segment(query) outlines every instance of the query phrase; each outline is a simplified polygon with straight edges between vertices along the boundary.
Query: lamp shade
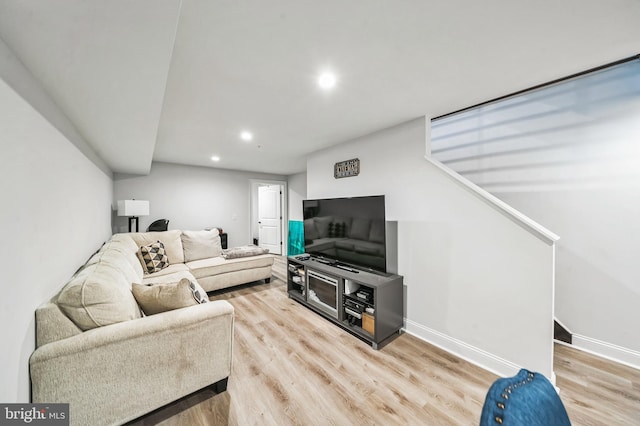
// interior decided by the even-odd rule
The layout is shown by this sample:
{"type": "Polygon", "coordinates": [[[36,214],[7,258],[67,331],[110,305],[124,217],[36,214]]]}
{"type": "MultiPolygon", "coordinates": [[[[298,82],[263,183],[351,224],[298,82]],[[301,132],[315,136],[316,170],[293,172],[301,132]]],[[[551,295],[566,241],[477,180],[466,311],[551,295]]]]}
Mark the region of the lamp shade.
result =
{"type": "Polygon", "coordinates": [[[117,212],[118,216],[127,216],[131,217],[144,216],[149,216],[149,201],[145,200],[117,200],[118,208],[117,212]]]}

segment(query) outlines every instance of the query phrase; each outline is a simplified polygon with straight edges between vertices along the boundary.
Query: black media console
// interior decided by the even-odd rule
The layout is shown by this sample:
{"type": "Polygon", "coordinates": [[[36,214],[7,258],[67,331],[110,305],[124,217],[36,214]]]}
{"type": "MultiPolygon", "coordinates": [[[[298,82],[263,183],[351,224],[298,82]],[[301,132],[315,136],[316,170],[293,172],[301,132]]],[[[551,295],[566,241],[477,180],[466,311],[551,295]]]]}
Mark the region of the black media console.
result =
{"type": "Polygon", "coordinates": [[[403,326],[403,276],[362,270],[353,266],[304,255],[288,257],[287,289],[289,297],[328,319],[372,345],[373,349],[378,349],[378,345],[396,334],[400,333],[403,326]]]}

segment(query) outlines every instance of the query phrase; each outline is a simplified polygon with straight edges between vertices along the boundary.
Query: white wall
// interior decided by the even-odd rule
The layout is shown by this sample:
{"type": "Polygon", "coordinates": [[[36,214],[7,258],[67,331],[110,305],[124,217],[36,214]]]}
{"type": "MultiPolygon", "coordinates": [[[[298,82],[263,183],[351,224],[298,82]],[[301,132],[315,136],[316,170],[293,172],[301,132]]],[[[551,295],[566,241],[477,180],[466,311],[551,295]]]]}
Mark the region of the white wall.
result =
{"type": "MultiPolygon", "coordinates": [[[[248,244],[252,242],[250,234],[250,204],[251,190],[250,179],[257,179],[286,181],[284,176],[237,171],[153,162],[149,176],[136,176],[116,174],[114,178],[114,200],[136,198],[150,201],[150,216],[140,217],[139,231],[144,231],[150,223],[157,219],[164,218],[169,219],[169,229],[184,229],[195,230],[210,227],[219,227],[228,233],[230,247],[248,244]]],[[[114,216],[114,232],[128,232],[127,218],[114,216]]]]}
{"type": "Polygon", "coordinates": [[[502,375],[514,375],[519,367],[529,368],[551,377],[553,352],[553,281],[554,249],[552,244],[537,237],[424,159],[426,131],[425,120],[420,118],[311,155],[307,163],[307,194],[308,198],[385,194],[387,219],[398,222],[398,266],[406,287],[406,330],[502,375]],[[361,171],[358,177],[333,179],[333,163],[351,158],[360,158],[361,171]]]}
{"type": "MultiPolygon", "coordinates": [[[[54,295],[86,260],[110,235],[110,212],[112,196],[112,180],[0,78],[0,138],[1,147],[0,166],[3,176],[0,191],[3,206],[0,210],[0,224],[3,240],[0,250],[0,267],[3,276],[0,315],[2,350],[0,354],[0,402],[28,402],[30,398],[28,359],[35,346],[35,329],[34,314],[36,307],[54,295]]],[[[36,91],[38,87],[30,86],[29,90],[36,91]]]]}
{"type": "Polygon", "coordinates": [[[289,220],[298,221],[303,221],[303,216],[302,201],[308,197],[306,197],[307,191],[307,174],[304,172],[288,176],[288,202],[289,220]]]}
{"type": "Polygon", "coordinates": [[[112,176],[112,172],[107,165],[86,142],[64,113],[42,88],[39,82],[35,80],[31,73],[13,53],[1,38],[0,40],[0,77],[47,120],[88,158],[108,176],[112,176]]]}
{"type": "Polygon", "coordinates": [[[585,188],[496,194],[502,199],[541,223],[559,232],[563,236],[557,245],[556,316],[571,332],[575,333],[574,344],[640,368],[640,336],[636,327],[640,322],[640,264],[638,258],[640,244],[640,187],[585,188]]]}

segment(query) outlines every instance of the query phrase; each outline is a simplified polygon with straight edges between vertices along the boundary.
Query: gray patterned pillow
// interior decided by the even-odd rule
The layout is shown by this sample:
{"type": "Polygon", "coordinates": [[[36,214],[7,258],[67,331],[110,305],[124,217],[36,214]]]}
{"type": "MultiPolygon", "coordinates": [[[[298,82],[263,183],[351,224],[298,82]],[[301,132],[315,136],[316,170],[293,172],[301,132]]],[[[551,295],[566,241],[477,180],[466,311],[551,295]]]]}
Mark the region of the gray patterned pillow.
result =
{"type": "Polygon", "coordinates": [[[152,273],[157,272],[169,266],[169,261],[165,251],[165,248],[162,242],[159,241],[145,246],[140,246],[140,255],[143,262],[143,266],[146,273],[152,273]]]}

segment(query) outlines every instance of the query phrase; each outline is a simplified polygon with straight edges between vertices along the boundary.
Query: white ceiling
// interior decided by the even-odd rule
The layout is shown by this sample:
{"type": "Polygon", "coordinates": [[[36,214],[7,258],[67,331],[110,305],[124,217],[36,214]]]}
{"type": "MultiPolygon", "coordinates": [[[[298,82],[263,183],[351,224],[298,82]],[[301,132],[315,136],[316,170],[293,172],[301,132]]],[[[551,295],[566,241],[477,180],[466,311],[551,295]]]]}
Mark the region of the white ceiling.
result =
{"type": "Polygon", "coordinates": [[[148,174],[152,160],[220,168],[289,174],[305,170],[307,154],[423,115],[432,117],[640,53],[640,0],[541,0],[535,1],[475,0],[342,0],[307,1],[297,0],[90,0],[0,0],[0,36],[32,73],[95,150],[115,172],[148,174]],[[339,77],[336,89],[323,93],[314,82],[323,69],[333,69],[339,77]],[[251,143],[240,141],[239,132],[247,128],[256,135],[251,143]],[[222,157],[219,163],[210,161],[212,154],[222,157]]]}

